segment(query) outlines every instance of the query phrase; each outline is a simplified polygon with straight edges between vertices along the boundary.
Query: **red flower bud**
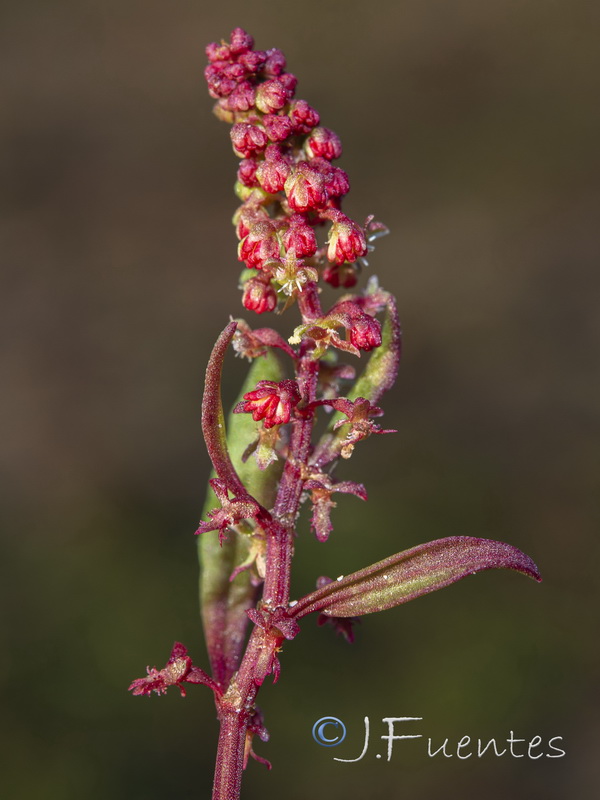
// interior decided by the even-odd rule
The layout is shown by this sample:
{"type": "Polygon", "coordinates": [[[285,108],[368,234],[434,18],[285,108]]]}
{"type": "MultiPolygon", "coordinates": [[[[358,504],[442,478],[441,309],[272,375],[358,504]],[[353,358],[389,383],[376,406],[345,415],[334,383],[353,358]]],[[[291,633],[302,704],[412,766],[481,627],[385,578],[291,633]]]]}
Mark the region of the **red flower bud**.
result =
{"type": "Polygon", "coordinates": [[[286,58],[282,51],[276,48],[266,51],[266,59],[264,67],[264,71],[267,77],[279,77],[284,72],[286,65],[286,58]]]}
{"type": "Polygon", "coordinates": [[[236,81],[226,77],[224,73],[223,68],[219,63],[209,64],[205,69],[204,74],[207,81],[209,93],[215,100],[223,97],[228,97],[236,87],[237,83],[236,81]]]}
{"type": "Polygon", "coordinates": [[[278,79],[285,88],[290,99],[293,97],[298,81],[295,75],[291,73],[282,73],[278,79]]]}
{"type": "Polygon", "coordinates": [[[381,332],[381,327],[379,321],[366,313],[361,317],[355,320],[350,330],[350,341],[356,347],[367,352],[381,345],[382,341],[381,332]]]}
{"type": "Polygon", "coordinates": [[[321,157],[330,161],[340,157],[342,153],[342,146],[341,141],[335,133],[327,128],[317,127],[311,133],[306,143],[306,147],[308,154],[312,157],[321,157]]]}
{"type": "Polygon", "coordinates": [[[312,129],[319,124],[320,118],[318,112],[314,109],[304,100],[296,100],[293,104],[290,110],[289,115],[294,125],[295,132],[301,134],[309,133],[312,129]]]}
{"type": "Polygon", "coordinates": [[[234,413],[252,413],[252,417],[256,421],[264,420],[264,428],[270,428],[275,425],[289,422],[292,409],[300,402],[300,394],[296,380],[284,380],[278,383],[271,381],[259,381],[255,390],[244,395],[244,401],[240,402],[234,409],[234,413]]]}
{"type": "Polygon", "coordinates": [[[226,100],[227,109],[231,111],[243,112],[253,108],[255,99],[255,90],[248,81],[244,81],[239,83],[226,100]]]}
{"type": "Polygon", "coordinates": [[[323,207],[327,201],[328,197],[324,179],[321,173],[304,162],[300,162],[287,179],[284,187],[290,208],[299,212],[304,212],[323,207]]]}
{"type": "Polygon", "coordinates": [[[262,188],[269,193],[274,194],[283,190],[286,180],[291,172],[291,168],[284,158],[279,155],[274,158],[266,158],[259,166],[257,170],[257,178],[262,188]]]}
{"type": "Polygon", "coordinates": [[[269,281],[262,280],[258,277],[254,277],[249,279],[244,285],[242,302],[245,308],[260,314],[272,311],[277,307],[277,296],[269,281]]]}
{"type": "Polygon", "coordinates": [[[283,244],[286,251],[294,251],[296,256],[300,258],[313,256],[317,249],[317,240],[313,228],[305,222],[301,215],[294,215],[290,221],[290,226],[283,235],[283,244]]]}
{"type": "Polygon", "coordinates": [[[238,63],[242,64],[250,75],[256,75],[262,68],[266,60],[266,55],[264,51],[250,51],[243,54],[238,57],[238,63]]]}
{"type": "Polygon", "coordinates": [[[234,150],[237,155],[242,158],[251,156],[264,150],[268,143],[267,135],[263,129],[249,123],[236,123],[232,128],[230,134],[234,150]]]}
{"type": "Polygon", "coordinates": [[[237,173],[238,180],[245,186],[252,188],[256,187],[259,185],[256,174],[257,172],[258,163],[255,159],[247,158],[241,161],[237,173]]]}
{"type": "Polygon", "coordinates": [[[282,83],[277,79],[270,79],[261,84],[256,91],[256,106],[258,110],[266,114],[271,114],[281,109],[286,103],[288,99],[288,94],[286,89],[282,83]]]}
{"type": "Polygon", "coordinates": [[[253,49],[254,41],[253,37],[241,28],[237,27],[232,32],[230,38],[230,48],[232,55],[238,55],[253,49]]]}
{"type": "Polygon", "coordinates": [[[345,263],[340,265],[336,264],[328,264],[323,273],[323,280],[335,288],[343,287],[346,288],[352,288],[357,284],[358,278],[356,266],[353,264],[345,263]]]}
{"type": "Polygon", "coordinates": [[[283,141],[291,135],[293,130],[293,126],[289,117],[285,115],[273,115],[269,114],[264,116],[262,120],[263,125],[269,138],[273,142],[278,142],[283,141]]]}
{"type": "Polygon", "coordinates": [[[267,220],[254,222],[250,227],[248,235],[241,241],[238,250],[238,260],[245,261],[248,268],[261,269],[264,262],[268,259],[279,256],[279,243],[274,225],[267,220]]]}
{"type": "Polygon", "coordinates": [[[210,62],[223,61],[229,60],[231,54],[229,46],[223,43],[224,42],[218,43],[213,42],[208,45],[205,50],[207,56],[210,62]]]}
{"type": "Polygon", "coordinates": [[[332,262],[339,264],[346,262],[353,262],[359,257],[366,255],[367,247],[364,233],[360,227],[340,211],[331,211],[325,216],[333,221],[328,244],[327,258],[332,262]]]}

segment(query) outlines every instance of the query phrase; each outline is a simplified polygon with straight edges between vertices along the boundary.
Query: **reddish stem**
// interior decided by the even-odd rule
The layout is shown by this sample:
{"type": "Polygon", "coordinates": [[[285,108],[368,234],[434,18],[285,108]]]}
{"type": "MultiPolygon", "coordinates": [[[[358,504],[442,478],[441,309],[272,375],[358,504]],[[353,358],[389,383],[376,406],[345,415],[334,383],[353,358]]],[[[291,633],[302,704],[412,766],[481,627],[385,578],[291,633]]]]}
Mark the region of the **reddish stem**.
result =
{"type": "MultiPolygon", "coordinates": [[[[238,800],[240,793],[248,727],[253,715],[255,699],[259,688],[266,677],[277,669],[277,653],[285,638],[276,627],[269,627],[268,614],[279,608],[287,608],[289,602],[291,567],[294,547],[295,525],[310,451],[313,417],[297,417],[293,422],[288,454],[272,513],[273,523],[266,526],[268,538],[265,578],[262,601],[259,605],[267,620],[265,628],[254,626],[238,672],[234,675],[225,694],[216,700],[220,727],[213,795],[213,800],[238,800]]],[[[303,342],[296,366],[296,376],[303,400],[307,404],[315,401],[319,362],[312,358],[312,348],[303,342]]],[[[304,323],[322,315],[316,285],[310,283],[298,297],[298,304],[304,323]]]]}

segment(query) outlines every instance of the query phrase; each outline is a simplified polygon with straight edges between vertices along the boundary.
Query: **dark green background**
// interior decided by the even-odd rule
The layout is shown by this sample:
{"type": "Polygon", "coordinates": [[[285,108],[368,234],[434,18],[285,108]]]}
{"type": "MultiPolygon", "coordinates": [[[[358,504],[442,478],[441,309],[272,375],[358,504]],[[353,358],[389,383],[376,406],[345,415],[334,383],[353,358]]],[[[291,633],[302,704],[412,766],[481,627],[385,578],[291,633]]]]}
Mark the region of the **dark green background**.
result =
{"type": "MultiPolygon", "coordinates": [[[[400,433],[368,440],[342,472],[367,484],[370,501],[341,496],[330,543],[317,546],[303,519],[294,584],[296,596],[311,588],[316,575],[345,573],[420,542],[458,533],[506,540],[529,552],[545,575],[541,586],[512,573],[486,573],[399,609],[364,619],[353,647],[306,619],[300,638],[284,647],[280,685],[267,685],[260,695],[272,741],[256,749],[274,763],[272,774],[252,763],[245,777],[245,798],[398,798],[473,797],[560,800],[598,797],[598,598],[596,588],[599,459],[598,100],[600,6],[590,0],[338,2],[25,1],[4,3],[0,52],[2,93],[2,439],[2,662],[2,797],[23,800],[208,798],[217,731],[210,692],[192,689],[187,698],[133,699],[125,688],[148,664],[162,666],[175,639],[185,642],[199,665],[207,663],[198,622],[194,533],[209,467],[200,434],[199,401],[209,348],[231,314],[240,314],[231,189],[236,166],[226,127],[213,117],[203,81],[204,46],[241,24],[255,35],[258,47],[281,47],[300,80],[298,94],[320,110],[323,123],[341,134],[352,190],[345,208],[359,220],[373,212],[393,230],[373,256],[371,270],[398,296],[406,351],[396,389],[385,399],[385,424],[400,433]],[[383,716],[423,716],[418,732],[435,738],[563,736],[567,757],[560,759],[428,759],[423,741],[397,743],[392,763],[374,759],[383,716]],[[343,718],[350,733],[338,752],[313,743],[311,725],[326,714],[343,718]],[[359,753],[364,715],[371,718],[373,745],[362,763],[341,765],[331,759],[359,753]]],[[[227,397],[233,398],[244,364],[227,362],[227,397]]],[[[297,317],[293,310],[280,323],[291,328],[297,317]]]]}

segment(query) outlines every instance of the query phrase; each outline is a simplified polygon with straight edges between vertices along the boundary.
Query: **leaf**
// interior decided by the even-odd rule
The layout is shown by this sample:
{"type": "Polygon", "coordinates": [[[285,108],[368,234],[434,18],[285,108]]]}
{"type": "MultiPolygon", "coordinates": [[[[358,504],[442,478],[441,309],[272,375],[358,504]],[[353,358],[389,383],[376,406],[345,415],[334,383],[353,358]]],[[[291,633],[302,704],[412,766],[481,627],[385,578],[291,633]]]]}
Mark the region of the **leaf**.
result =
{"type": "Polygon", "coordinates": [[[222,367],[225,354],[237,327],[237,323],[233,320],[226,327],[218,338],[214,346],[206,369],[205,384],[202,405],[202,429],[207,449],[216,474],[234,494],[247,494],[247,490],[242,483],[231,461],[228,449],[226,431],[221,398],[221,379],[222,367]]]}
{"type": "Polygon", "coordinates": [[[290,610],[290,614],[299,618],[316,610],[328,616],[341,617],[358,616],[388,609],[449,585],[471,574],[490,569],[501,568],[516,570],[541,582],[538,569],[532,559],[512,545],[492,540],[470,537],[449,537],[421,545],[397,554],[320,588],[298,601],[290,610]]]}
{"type": "MultiPolygon", "coordinates": [[[[255,605],[257,589],[250,581],[250,571],[241,571],[232,582],[230,578],[235,569],[248,558],[250,538],[231,532],[220,547],[218,532],[200,534],[198,541],[198,549],[201,568],[200,585],[200,602],[206,641],[213,677],[222,686],[226,685],[239,664],[248,620],[245,611],[255,605]]],[[[228,457],[238,477],[250,494],[266,508],[273,506],[282,463],[274,463],[262,472],[252,457],[243,464],[242,456],[249,442],[256,438],[258,425],[250,415],[230,413],[227,422],[227,434],[228,457]]],[[[238,401],[261,380],[282,380],[283,372],[279,360],[270,350],[265,356],[254,359],[239,395],[238,401]]],[[[201,518],[207,518],[208,512],[220,505],[210,485],[209,486],[201,518]]]]}

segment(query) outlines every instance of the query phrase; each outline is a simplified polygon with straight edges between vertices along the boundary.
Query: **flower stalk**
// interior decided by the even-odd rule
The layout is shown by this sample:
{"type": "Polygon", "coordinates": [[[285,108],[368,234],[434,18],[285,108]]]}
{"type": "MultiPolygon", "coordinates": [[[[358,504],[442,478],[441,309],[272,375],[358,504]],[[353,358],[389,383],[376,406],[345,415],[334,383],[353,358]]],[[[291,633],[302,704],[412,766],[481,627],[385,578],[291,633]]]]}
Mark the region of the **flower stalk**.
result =
{"type": "Polygon", "coordinates": [[[217,339],[207,367],[202,410],[202,430],[213,469],[203,516],[198,528],[201,569],[200,604],[212,676],[194,665],[184,646],[176,642],[166,666],[130,684],[135,695],[161,694],[174,685],[185,695],[184,683],[203,683],[213,691],[220,730],[212,800],[238,800],[242,775],[250,757],[270,767],[270,763],[254,752],[253,739],[269,740],[256,699],[266,677],[280,678],[280,649],[300,632],[299,620],[313,612],[352,642],[352,621],[363,615],[393,607],[487,569],[508,568],[541,580],[533,560],[512,545],[471,537],[449,537],[398,553],[336,581],[316,574],[316,591],[290,602],[291,571],[298,532],[296,524],[302,501],[312,505],[311,527],[320,542],[332,535],[333,494],[352,494],[367,501],[364,485],[335,479],[337,460],[351,458],[360,442],[370,436],[396,432],[373,421],[384,413],[378,403],[396,379],[401,350],[401,335],[395,299],[371,277],[363,291],[343,294],[327,312],[322,309],[320,295],[324,283],[344,290],[355,289],[374,240],[388,231],[370,215],[361,226],[340,209],[350,186],[347,174],[332,163],[342,154],[342,142],[334,132],[320,125],[320,115],[305,100],[295,98],[297,81],[280,50],[256,50],[251,36],[238,27],[228,40],[207,46],[209,63],[205,73],[216,116],[231,125],[231,147],[240,160],[235,191],[241,203],[234,216],[239,260],[245,265],[240,278],[243,308],[259,315],[296,308],[300,317],[287,341],[269,327],[252,328],[245,320],[231,320],[217,339]],[[226,422],[221,399],[221,372],[228,347],[252,363],[239,398],[226,422]],[[325,432],[314,441],[315,419],[326,410],[333,412],[325,432]],[[341,359],[366,358],[366,364],[357,379],[354,366],[341,359]]]}

